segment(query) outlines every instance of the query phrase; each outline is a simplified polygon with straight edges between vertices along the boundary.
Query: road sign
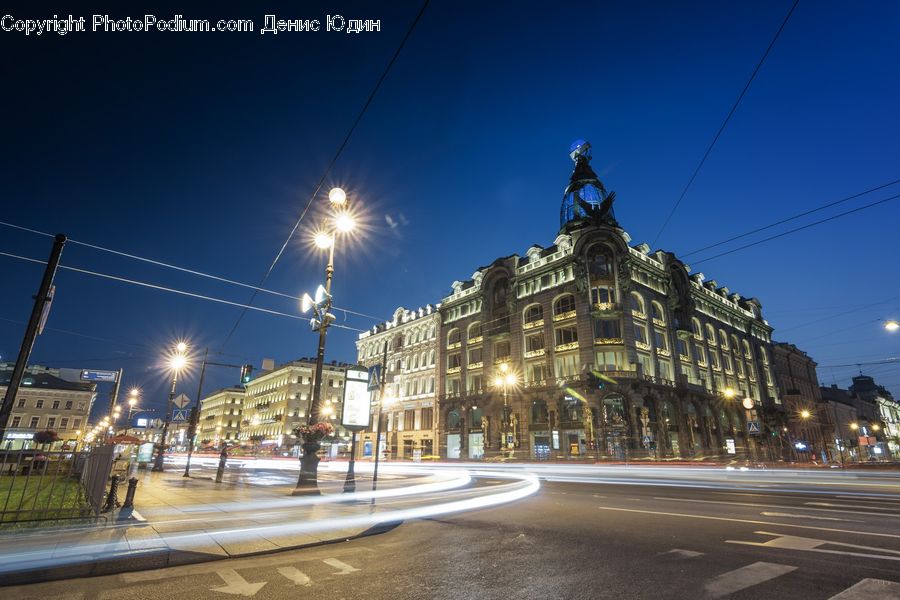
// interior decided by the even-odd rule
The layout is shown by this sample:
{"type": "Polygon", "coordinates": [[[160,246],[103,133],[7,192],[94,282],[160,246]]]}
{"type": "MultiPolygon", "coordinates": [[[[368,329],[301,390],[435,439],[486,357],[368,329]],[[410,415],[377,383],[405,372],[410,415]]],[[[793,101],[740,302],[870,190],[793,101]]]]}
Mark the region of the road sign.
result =
{"type": "Polygon", "coordinates": [[[646,435],[642,437],[642,443],[644,446],[648,446],[650,444],[651,440],[651,439],[649,435],[646,435]]]}
{"type": "Polygon", "coordinates": [[[177,423],[180,422],[186,422],[188,419],[188,411],[184,410],[174,410],[173,412],[172,421],[177,423]]]}
{"type": "Polygon", "coordinates": [[[761,432],[761,426],[759,421],[747,421],[748,432],[752,435],[759,435],[761,432]]]}
{"type": "Polygon", "coordinates": [[[158,429],[162,428],[164,423],[162,419],[156,418],[158,419],[155,419],[151,422],[154,429],[158,429]]]}
{"type": "Polygon", "coordinates": [[[85,369],[81,371],[81,380],[100,382],[116,382],[118,375],[118,371],[90,370],[85,369]]]}
{"type": "Polygon", "coordinates": [[[182,393],[173,399],[173,404],[180,409],[184,408],[191,403],[191,399],[182,393]]]}
{"type": "Polygon", "coordinates": [[[368,378],[367,391],[375,391],[380,388],[381,380],[381,365],[374,365],[368,369],[368,378]]]}

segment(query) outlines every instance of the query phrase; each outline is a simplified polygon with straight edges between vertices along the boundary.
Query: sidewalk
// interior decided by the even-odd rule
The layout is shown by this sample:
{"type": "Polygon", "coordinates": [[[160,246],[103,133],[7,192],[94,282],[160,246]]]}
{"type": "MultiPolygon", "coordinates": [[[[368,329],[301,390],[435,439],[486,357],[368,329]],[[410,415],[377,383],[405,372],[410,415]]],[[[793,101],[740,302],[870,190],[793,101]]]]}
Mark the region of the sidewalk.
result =
{"type": "MultiPolygon", "coordinates": [[[[337,542],[384,531],[384,527],[357,526],[341,528],[337,519],[369,515],[372,509],[369,502],[337,502],[344,483],[344,474],[324,470],[319,473],[319,485],[322,495],[291,497],[292,485],[253,485],[249,476],[244,481],[216,483],[206,473],[198,472],[190,478],[182,478],[182,469],[170,467],[163,473],[141,472],[135,498],[135,511],[130,519],[117,519],[121,514],[111,516],[106,524],[49,529],[0,530],[0,585],[10,585],[158,568],[237,557],[337,542]]],[[[357,478],[359,491],[367,490],[371,480],[357,478]]],[[[120,499],[124,497],[124,489],[120,487],[120,499]]]]}

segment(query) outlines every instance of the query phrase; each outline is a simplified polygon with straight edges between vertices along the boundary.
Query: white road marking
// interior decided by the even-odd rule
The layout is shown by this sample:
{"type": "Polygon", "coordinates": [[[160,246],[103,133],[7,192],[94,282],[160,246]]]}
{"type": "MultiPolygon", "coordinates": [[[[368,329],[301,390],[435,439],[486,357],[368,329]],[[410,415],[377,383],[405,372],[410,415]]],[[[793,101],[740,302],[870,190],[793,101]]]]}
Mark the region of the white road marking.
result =
{"type": "Polygon", "coordinates": [[[850,522],[865,522],[860,520],[844,519],[832,517],[827,517],[811,515],[797,514],[774,512],[764,512],[759,513],[763,516],[777,517],[800,518],[819,520],[850,522]]]}
{"type": "Polygon", "coordinates": [[[708,594],[714,598],[718,598],[770,580],[795,570],[797,567],[772,563],[757,562],[718,576],[706,583],[705,588],[708,594]]]}
{"type": "Polygon", "coordinates": [[[330,558],[322,560],[327,564],[341,570],[336,575],[344,575],[360,570],[356,568],[335,558],[330,558]]]}
{"type": "Polygon", "coordinates": [[[300,571],[295,567],[291,566],[281,567],[277,568],[277,570],[280,574],[297,585],[303,585],[307,586],[311,584],[311,579],[304,573],[300,571]]]}
{"type": "Polygon", "coordinates": [[[831,600],[870,600],[874,599],[895,600],[900,599],[900,583],[883,580],[866,578],[860,581],[853,586],[828,599],[831,600]]]}
{"type": "Polygon", "coordinates": [[[661,555],[673,555],[682,558],[692,558],[704,555],[704,553],[700,552],[682,549],[672,549],[672,550],[658,554],[661,555]]]}
{"type": "Polygon", "coordinates": [[[732,540],[726,540],[726,543],[804,551],[822,553],[880,559],[896,561],[900,561],[900,551],[876,547],[872,547],[827,540],[815,539],[756,530],[755,534],[775,536],[775,538],[764,543],[732,540]],[[872,551],[882,553],[878,554],[859,552],[851,552],[840,550],[824,549],[819,547],[825,545],[872,551]],[[894,555],[889,556],[884,554],[894,555]]]}
{"type": "Polygon", "coordinates": [[[213,591],[236,595],[241,595],[247,597],[252,597],[268,582],[261,582],[251,583],[244,580],[242,576],[232,569],[215,571],[227,585],[225,586],[209,588],[213,591]]]}
{"type": "Polygon", "coordinates": [[[632,509],[615,507],[597,506],[599,510],[640,513],[643,514],[652,514],[662,516],[669,516],[744,523],[751,524],[768,525],[778,527],[787,527],[839,533],[846,533],[856,535],[864,535],[900,539],[900,535],[883,533],[848,530],[786,523],[776,523],[765,521],[724,517],[719,517],[707,515],[701,515],[632,509]]]}
{"type": "MultiPolygon", "coordinates": [[[[884,511],[895,511],[899,509],[892,507],[881,507],[860,505],[840,504],[824,502],[805,502],[804,504],[808,506],[818,506],[836,508],[843,508],[860,509],[884,511]]],[[[884,516],[900,516],[897,513],[892,515],[881,515],[884,516]]]]}
{"type": "MultiPolygon", "coordinates": [[[[709,504],[717,504],[733,506],[744,506],[760,508],[793,509],[797,509],[797,506],[764,504],[758,503],[721,501],[665,497],[654,497],[655,500],[709,504]]],[[[839,508],[810,508],[806,510],[812,510],[822,512],[835,512],[844,513],[851,512],[855,514],[864,514],[882,517],[900,517],[900,515],[888,515],[881,513],[863,512],[857,509],[852,510],[846,510],[839,508]]],[[[806,505],[815,504],[807,502],[806,505]]],[[[875,509],[879,511],[885,509],[875,509]]],[[[834,506],[842,506],[840,505],[831,505],[834,506]]]]}

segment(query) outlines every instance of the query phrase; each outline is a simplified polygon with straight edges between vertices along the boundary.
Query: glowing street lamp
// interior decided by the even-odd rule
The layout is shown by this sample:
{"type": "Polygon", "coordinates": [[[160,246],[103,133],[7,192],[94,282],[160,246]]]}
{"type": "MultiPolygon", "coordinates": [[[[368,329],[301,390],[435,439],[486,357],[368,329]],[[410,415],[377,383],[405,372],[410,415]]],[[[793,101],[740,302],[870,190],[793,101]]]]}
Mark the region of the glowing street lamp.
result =
{"type": "Polygon", "coordinates": [[[160,472],[164,470],[164,454],[173,407],[173,402],[175,397],[178,375],[187,366],[187,359],[186,352],[188,348],[187,344],[182,341],[176,344],[174,353],[169,356],[169,366],[172,373],[172,382],[169,394],[162,436],[152,471],[160,472]]]}
{"type": "Polygon", "coordinates": [[[501,452],[504,448],[509,451],[511,459],[515,446],[515,432],[511,430],[511,411],[508,402],[508,397],[509,389],[518,383],[517,377],[512,371],[507,363],[504,362],[499,365],[500,374],[494,377],[494,386],[503,389],[503,400],[502,419],[503,431],[500,446],[501,452]]]}
{"type": "Polygon", "coordinates": [[[859,427],[858,423],[857,423],[854,422],[849,424],[850,429],[854,431],[858,431],[859,427]]]}
{"type": "Polygon", "coordinates": [[[895,332],[900,330],[900,322],[893,319],[885,321],[884,328],[889,332],[895,332]]]}
{"type": "Polygon", "coordinates": [[[800,413],[801,418],[805,420],[810,418],[811,414],[809,410],[803,409],[800,413]]]}

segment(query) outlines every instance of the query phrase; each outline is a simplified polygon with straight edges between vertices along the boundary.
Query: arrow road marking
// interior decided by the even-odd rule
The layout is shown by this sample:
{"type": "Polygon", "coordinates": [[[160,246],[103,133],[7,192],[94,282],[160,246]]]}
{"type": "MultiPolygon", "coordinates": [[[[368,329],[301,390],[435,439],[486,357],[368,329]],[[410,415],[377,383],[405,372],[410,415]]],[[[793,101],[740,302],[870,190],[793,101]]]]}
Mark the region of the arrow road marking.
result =
{"type": "Polygon", "coordinates": [[[329,558],[322,561],[330,566],[341,570],[335,575],[344,575],[360,570],[356,568],[335,558],[329,558]]]}
{"type": "Polygon", "coordinates": [[[233,569],[227,569],[216,572],[227,585],[225,586],[210,588],[213,591],[248,597],[254,596],[268,582],[261,582],[251,583],[247,581],[233,569]]]}
{"type": "Polygon", "coordinates": [[[280,574],[297,585],[302,585],[309,586],[311,583],[311,579],[305,574],[292,566],[280,567],[277,570],[280,574]]]}
{"type": "Polygon", "coordinates": [[[840,542],[780,534],[756,530],[755,534],[773,536],[775,538],[764,543],[743,541],[726,540],[726,543],[776,548],[823,553],[900,561],[900,551],[882,548],[865,546],[840,542]],[[877,554],[825,549],[819,547],[823,545],[836,546],[858,550],[866,550],[881,553],[877,554]]]}
{"type": "Polygon", "coordinates": [[[706,590],[713,598],[718,598],[732,593],[764,582],[795,570],[798,567],[762,562],[757,562],[741,568],[725,573],[714,578],[704,585],[706,590]]]}
{"type": "Polygon", "coordinates": [[[672,555],[681,558],[692,558],[701,556],[705,553],[701,552],[682,549],[672,549],[672,550],[658,554],[661,555],[672,555]]]}

